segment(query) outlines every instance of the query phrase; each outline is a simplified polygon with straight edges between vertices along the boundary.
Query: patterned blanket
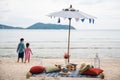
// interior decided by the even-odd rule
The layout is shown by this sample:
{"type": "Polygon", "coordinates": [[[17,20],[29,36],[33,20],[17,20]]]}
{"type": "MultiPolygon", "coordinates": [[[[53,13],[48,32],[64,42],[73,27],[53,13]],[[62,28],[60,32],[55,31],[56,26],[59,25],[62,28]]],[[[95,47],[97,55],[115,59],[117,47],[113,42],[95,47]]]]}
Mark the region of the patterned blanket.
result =
{"type": "Polygon", "coordinates": [[[79,78],[80,76],[80,78],[84,77],[91,78],[101,78],[101,74],[100,74],[97,76],[83,75],[78,74],[78,70],[74,70],[76,71],[73,71],[69,74],[60,74],[60,72],[56,72],[48,73],[45,72],[40,74],[32,74],[31,78],[32,77],[38,77],[36,76],[40,77],[44,76],[51,77],[69,77],[76,78],[74,77],[79,78]]]}

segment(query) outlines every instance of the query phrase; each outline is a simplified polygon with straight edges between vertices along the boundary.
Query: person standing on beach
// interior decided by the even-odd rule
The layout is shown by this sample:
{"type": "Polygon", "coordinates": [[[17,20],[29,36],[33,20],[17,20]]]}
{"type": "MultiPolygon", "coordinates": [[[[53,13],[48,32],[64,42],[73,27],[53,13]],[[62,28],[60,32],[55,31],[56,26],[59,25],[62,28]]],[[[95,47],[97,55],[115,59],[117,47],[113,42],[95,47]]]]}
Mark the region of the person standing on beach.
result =
{"type": "Polygon", "coordinates": [[[29,64],[30,61],[30,54],[32,54],[32,51],[30,47],[29,49],[29,45],[31,44],[27,43],[26,42],[25,54],[25,62],[23,63],[26,63],[27,59],[29,64]]]}
{"type": "Polygon", "coordinates": [[[24,42],[24,38],[21,38],[20,41],[20,43],[19,43],[17,48],[18,58],[17,62],[19,62],[20,57],[23,63],[24,54],[25,48],[24,42]]]}

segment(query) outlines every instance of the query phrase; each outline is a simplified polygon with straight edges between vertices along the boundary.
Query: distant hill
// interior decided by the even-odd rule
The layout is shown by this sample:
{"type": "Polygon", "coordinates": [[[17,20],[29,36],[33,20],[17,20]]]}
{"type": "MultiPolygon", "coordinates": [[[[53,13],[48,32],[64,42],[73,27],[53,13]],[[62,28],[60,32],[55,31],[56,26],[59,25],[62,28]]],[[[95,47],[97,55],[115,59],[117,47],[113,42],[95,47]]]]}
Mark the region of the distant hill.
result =
{"type": "MultiPolygon", "coordinates": [[[[68,25],[63,25],[51,24],[37,23],[34,24],[26,28],[18,27],[11,26],[0,24],[0,29],[68,29],[68,25]]],[[[72,29],[74,30],[75,29],[72,25],[71,28],[72,29]]]]}
{"type": "MultiPolygon", "coordinates": [[[[68,25],[63,25],[51,24],[38,23],[34,24],[31,26],[26,29],[68,29],[68,25]]],[[[72,25],[71,28],[71,29],[75,29],[72,25]]]]}
{"type": "Polygon", "coordinates": [[[0,24],[0,29],[24,29],[20,27],[15,27],[6,25],[0,24]]]}

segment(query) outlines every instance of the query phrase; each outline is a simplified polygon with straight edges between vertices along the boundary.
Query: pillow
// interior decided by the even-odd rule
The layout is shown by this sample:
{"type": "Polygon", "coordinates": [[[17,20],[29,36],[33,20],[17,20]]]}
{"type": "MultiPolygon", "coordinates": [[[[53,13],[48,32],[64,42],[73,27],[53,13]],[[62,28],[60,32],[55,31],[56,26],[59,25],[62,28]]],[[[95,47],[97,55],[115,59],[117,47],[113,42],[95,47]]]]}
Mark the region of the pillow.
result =
{"type": "Polygon", "coordinates": [[[86,64],[84,63],[82,63],[80,67],[81,70],[86,64]]]}
{"type": "Polygon", "coordinates": [[[38,74],[44,72],[45,70],[43,66],[35,66],[31,67],[31,68],[29,72],[33,74],[38,74]]]}
{"type": "Polygon", "coordinates": [[[59,71],[61,69],[55,66],[48,66],[44,68],[46,69],[45,70],[47,73],[59,71]]]}
{"type": "Polygon", "coordinates": [[[98,68],[89,68],[89,69],[82,73],[82,74],[87,75],[96,76],[103,72],[103,70],[98,68]]]}
{"type": "Polygon", "coordinates": [[[83,67],[79,70],[79,74],[81,74],[90,68],[90,65],[84,65],[84,67],[83,67]]]}
{"type": "Polygon", "coordinates": [[[67,59],[71,56],[67,53],[65,53],[64,56],[65,59],[67,59]]]}
{"type": "Polygon", "coordinates": [[[61,69],[61,65],[59,65],[55,64],[55,66],[59,68],[60,69],[61,69]]]}

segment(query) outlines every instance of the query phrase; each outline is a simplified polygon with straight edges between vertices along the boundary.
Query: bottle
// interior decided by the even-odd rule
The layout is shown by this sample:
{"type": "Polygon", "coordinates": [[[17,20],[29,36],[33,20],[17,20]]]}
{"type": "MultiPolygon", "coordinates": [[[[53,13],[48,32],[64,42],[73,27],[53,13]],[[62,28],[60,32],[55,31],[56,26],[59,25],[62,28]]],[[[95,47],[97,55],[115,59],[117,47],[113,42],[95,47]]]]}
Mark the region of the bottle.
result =
{"type": "Polygon", "coordinates": [[[97,53],[96,54],[96,55],[94,59],[94,67],[96,68],[100,68],[100,59],[97,53]]]}

